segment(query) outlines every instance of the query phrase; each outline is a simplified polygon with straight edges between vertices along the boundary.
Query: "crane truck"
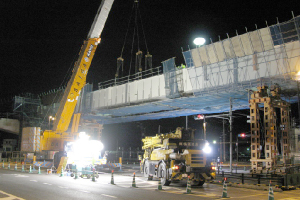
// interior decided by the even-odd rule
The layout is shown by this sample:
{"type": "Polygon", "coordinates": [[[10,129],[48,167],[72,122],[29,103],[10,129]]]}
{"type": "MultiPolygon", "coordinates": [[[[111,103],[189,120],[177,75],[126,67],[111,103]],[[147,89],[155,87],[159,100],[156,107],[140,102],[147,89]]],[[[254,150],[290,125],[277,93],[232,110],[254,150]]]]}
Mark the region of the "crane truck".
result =
{"type": "Polygon", "coordinates": [[[179,126],[174,133],[161,134],[151,137],[146,137],[142,140],[143,144],[142,148],[144,151],[143,157],[140,164],[141,171],[148,180],[154,177],[161,178],[162,185],[168,185],[172,182],[178,182],[182,180],[192,180],[194,185],[195,184],[202,186],[206,180],[213,179],[216,177],[215,168],[208,160],[206,154],[209,152],[210,148],[207,141],[200,139],[195,139],[194,134],[196,130],[189,129],[185,130],[179,126]]]}
{"type": "Polygon", "coordinates": [[[95,17],[93,23],[86,39],[83,44],[77,61],[74,66],[73,70],[72,75],[66,87],[57,112],[55,118],[52,129],[50,130],[45,130],[42,134],[40,140],[40,150],[45,153],[50,152],[56,152],[57,158],[56,160],[60,160],[60,157],[64,156],[65,147],[68,142],[73,142],[78,139],[79,135],[78,131],[78,127],[80,120],[80,113],[74,114],[74,112],[80,93],[81,89],[85,86],[86,82],[86,77],[94,55],[97,47],[100,42],[100,36],[104,27],[107,18],[112,6],[114,0],[102,0],[102,1],[95,17]],[[73,121],[72,128],[71,132],[67,132],[72,118],[73,115],[73,121]]]}

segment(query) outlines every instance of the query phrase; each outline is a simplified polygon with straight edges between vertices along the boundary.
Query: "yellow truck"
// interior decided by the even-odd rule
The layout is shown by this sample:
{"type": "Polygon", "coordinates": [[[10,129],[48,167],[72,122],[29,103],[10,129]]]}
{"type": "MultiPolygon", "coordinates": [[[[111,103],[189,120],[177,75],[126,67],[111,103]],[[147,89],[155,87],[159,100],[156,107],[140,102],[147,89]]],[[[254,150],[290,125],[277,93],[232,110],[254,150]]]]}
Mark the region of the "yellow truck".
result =
{"type": "Polygon", "coordinates": [[[190,129],[186,130],[182,128],[178,127],[174,133],[161,134],[151,137],[142,138],[144,154],[140,165],[141,171],[148,180],[154,177],[161,178],[162,185],[168,185],[172,182],[178,182],[189,179],[194,184],[202,186],[206,180],[215,179],[216,174],[215,169],[207,159],[206,154],[210,152],[210,148],[208,142],[204,140],[194,138],[194,130],[190,129]]]}

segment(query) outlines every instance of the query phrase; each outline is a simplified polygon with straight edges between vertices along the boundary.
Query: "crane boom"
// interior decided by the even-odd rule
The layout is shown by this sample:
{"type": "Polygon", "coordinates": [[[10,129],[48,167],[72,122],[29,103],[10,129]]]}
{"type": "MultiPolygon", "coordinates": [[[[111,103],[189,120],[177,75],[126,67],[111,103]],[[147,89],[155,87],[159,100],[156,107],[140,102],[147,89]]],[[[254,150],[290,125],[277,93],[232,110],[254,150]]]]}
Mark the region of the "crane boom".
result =
{"type": "Polygon", "coordinates": [[[68,83],[63,96],[60,102],[60,105],[56,114],[55,119],[52,130],[45,130],[41,139],[41,150],[62,151],[64,150],[64,142],[68,141],[72,141],[76,139],[76,135],[73,135],[66,132],[68,128],[77,103],[78,98],[82,89],[86,83],[86,77],[98,44],[99,44],[100,40],[100,36],[104,27],[107,18],[113,4],[114,0],[103,0],[98,10],[86,40],[85,40],[80,52],[79,57],[77,61],[74,66],[73,72],[71,78],[68,83]]]}
{"type": "Polygon", "coordinates": [[[77,103],[78,98],[81,90],[84,86],[86,82],[86,77],[98,44],[99,44],[100,40],[100,35],[102,32],[105,23],[114,0],[103,0],[98,10],[91,28],[86,41],[85,40],[77,62],[74,67],[72,76],[68,83],[61,101],[59,108],[57,112],[52,130],[60,133],[65,132],[68,128],[77,103]]]}

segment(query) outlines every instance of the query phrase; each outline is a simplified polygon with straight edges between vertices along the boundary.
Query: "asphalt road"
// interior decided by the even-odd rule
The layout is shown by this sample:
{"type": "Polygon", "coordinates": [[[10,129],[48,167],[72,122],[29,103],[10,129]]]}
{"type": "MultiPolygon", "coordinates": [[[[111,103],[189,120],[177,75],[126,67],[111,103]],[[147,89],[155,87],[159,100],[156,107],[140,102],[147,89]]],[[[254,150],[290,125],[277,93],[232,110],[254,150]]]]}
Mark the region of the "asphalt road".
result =
{"type": "MultiPolygon", "coordinates": [[[[221,199],[222,191],[222,186],[213,184],[206,184],[202,187],[192,187],[192,194],[184,194],[186,191],[186,184],[173,184],[167,187],[163,185],[163,190],[158,191],[158,180],[148,181],[137,172],[136,181],[137,188],[132,188],[132,183],[133,179],[131,171],[127,171],[122,173],[119,172],[114,174],[114,179],[115,185],[110,184],[111,178],[111,173],[102,173],[95,183],[90,179],[83,178],[75,179],[69,176],[60,177],[56,174],[48,175],[44,172],[40,174],[23,173],[19,171],[4,169],[0,169],[0,199],[10,199],[14,200],[19,199],[34,200],[38,200],[42,199],[47,200],[54,199],[58,200],[65,199],[124,199],[128,200],[151,199],[174,199],[178,200],[183,199],[221,199]]],[[[252,199],[268,199],[268,191],[263,191],[240,188],[228,187],[228,196],[232,199],[252,199]]],[[[278,192],[274,194],[275,199],[296,200],[300,200],[300,190],[294,190],[292,191],[278,192]]]]}

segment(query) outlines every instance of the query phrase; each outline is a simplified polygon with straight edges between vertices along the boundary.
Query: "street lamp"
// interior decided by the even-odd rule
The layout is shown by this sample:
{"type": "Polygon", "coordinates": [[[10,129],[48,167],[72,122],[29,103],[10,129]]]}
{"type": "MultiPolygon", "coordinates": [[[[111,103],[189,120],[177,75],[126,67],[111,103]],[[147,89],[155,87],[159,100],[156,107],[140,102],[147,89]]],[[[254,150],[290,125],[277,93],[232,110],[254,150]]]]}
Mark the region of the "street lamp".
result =
{"type": "Polygon", "coordinates": [[[201,37],[196,37],[198,38],[195,38],[193,42],[196,46],[200,47],[202,44],[203,46],[206,41],[205,39],[201,37]]]}

